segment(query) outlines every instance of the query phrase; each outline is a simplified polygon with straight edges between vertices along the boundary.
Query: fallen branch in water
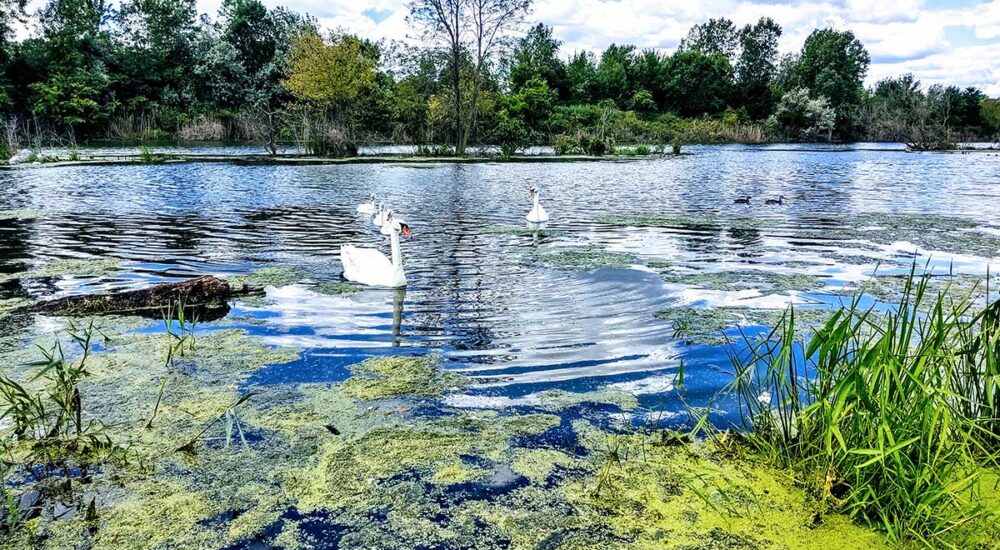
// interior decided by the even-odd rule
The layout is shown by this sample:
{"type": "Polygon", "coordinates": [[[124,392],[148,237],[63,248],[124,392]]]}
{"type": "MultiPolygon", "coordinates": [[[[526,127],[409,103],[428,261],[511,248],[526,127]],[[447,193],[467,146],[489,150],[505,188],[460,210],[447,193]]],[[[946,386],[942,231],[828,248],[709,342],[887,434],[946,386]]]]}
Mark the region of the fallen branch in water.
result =
{"type": "Polygon", "coordinates": [[[29,307],[29,311],[43,314],[73,316],[118,314],[155,315],[159,316],[164,308],[174,308],[174,304],[183,303],[185,308],[212,311],[228,311],[228,299],[240,296],[262,295],[265,291],[260,287],[245,284],[235,288],[225,280],[212,276],[203,276],[178,282],[160,284],[148,288],[107,293],[70,296],[38,302],[29,307]]]}

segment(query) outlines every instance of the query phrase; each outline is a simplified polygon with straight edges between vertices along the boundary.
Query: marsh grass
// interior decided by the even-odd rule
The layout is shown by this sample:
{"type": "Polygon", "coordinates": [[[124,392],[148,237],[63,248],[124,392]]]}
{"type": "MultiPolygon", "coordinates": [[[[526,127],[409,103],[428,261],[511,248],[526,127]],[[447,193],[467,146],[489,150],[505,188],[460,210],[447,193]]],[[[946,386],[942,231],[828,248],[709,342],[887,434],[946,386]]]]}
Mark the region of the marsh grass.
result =
{"type": "Polygon", "coordinates": [[[929,273],[919,277],[913,267],[898,305],[884,312],[859,307],[860,295],[821,326],[807,343],[797,340],[795,312],[790,308],[777,326],[765,338],[753,339],[744,334],[745,351],[733,347],[730,355],[736,373],[730,388],[737,398],[749,445],[769,462],[793,470],[813,489],[825,506],[842,509],[853,517],[885,531],[892,541],[915,540],[930,546],[950,545],[969,526],[993,513],[979,497],[980,478],[985,468],[996,467],[1000,437],[1000,370],[997,365],[1000,340],[1000,300],[980,311],[973,311],[974,291],[958,298],[945,291],[928,295],[929,273]]]}

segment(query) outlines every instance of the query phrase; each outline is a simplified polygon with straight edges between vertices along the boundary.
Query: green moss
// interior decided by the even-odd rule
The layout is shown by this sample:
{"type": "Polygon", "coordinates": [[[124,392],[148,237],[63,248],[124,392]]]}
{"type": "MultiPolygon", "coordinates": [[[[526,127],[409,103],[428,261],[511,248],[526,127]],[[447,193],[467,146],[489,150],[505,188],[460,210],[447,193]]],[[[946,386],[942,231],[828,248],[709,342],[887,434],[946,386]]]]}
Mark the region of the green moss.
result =
{"type": "Polygon", "coordinates": [[[90,258],[86,259],[62,259],[52,261],[39,268],[19,273],[4,275],[1,280],[7,280],[17,278],[23,279],[42,278],[77,277],[94,277],[105,276],[119,273],[122,269],[122,260],[115,258],[90,258]]]}
{"type": "Polygon", "coordinates": [[[603,267],[629,267],[635,263],[635,258],[630,254],[610,252],[597,247],[582,247],[584,248],[566,249],[537,253],[535,256],[538,262],[562,269],[569,269],[588,270],[603,267]]]}
{"type": "Polygon", "coordinates": [[[468,384],[467,376],[442,371],[439,359],[429,356],[389,356],[369,359],[352,367],[353,375],[343,385],[343,391],[348,395],[361,399],[369,400],[408,395],[419,397],[438,397],[446,390],[468,384]]]}

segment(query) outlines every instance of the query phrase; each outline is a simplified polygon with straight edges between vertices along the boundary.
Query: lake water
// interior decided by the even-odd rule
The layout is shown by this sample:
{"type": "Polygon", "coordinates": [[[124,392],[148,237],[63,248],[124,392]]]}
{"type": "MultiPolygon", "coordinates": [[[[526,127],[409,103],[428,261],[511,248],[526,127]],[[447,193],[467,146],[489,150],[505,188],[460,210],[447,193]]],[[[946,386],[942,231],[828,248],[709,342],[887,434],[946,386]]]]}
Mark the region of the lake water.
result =
{"type": "Polygon", "coordinates": [[[864,145],[835,147],[743,146],[687,147],[683,156],[636,160],[561,163],[399,164],[320,166],[238,166],[219,163],[33,168],[0,171],[0,210],[38,213],[0,220],[0,272],[13,274],[72,257],[123,259],[122,271],[113,275],[44,277],[4,283],[0,299],[24,294],[35,298],[130,287],[205,274],[233,276],[272,266],[297,272],[295,283],[268,287],[267,299],[235,303],[229,316],[203,328],[242,327],[273,345],[291,345],[305,350],[298,362],[261,369],[247,385],[343,380],[350,365],[379,354],[441,353],[446,368],[471,375],[477,383],[445,398],[455,407],[494,408],[533,404],[548,390],[584,392],[610,387],[638,396],[643,411],[664,411],[668,417],[683,410],[674,379],[683,362],[688,403],[706,403],[728,381],[729,347],[717,337],[759,330],[762,311],[779,311],[792,302],[806,309],[835,306],[876,271],[895,275],[927,260],[938,273],[984,275],[1000,249],[1000,154],[906,154],[898,146],[864,145]],[[374,192],[406,218],[415,236],[402,244],[409,285],[403,292],[371,289],[344,295],[319,292],[323,284],[341,281],[340,246],[348,243],[388,249],[387,240],[354,210],[374,192]],[[721,333],[697,339],[679,318],[686,309],[730,311],[737,320],[721,333]],[[530,186],[538,186],[552,222],[536,234],[526,228],[530,186]],[[752,196],[750,206],[733,203],[743,195],[752,196]],[[782,205],[764,204],[783,195],[782,205]]]}

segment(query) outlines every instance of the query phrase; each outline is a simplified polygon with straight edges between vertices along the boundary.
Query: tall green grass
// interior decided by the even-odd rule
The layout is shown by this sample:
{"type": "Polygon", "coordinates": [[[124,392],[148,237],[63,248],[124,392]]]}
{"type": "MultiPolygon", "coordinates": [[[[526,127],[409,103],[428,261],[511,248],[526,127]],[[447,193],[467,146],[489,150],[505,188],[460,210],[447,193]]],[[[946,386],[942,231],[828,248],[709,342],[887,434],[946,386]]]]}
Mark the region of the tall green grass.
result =
{"type": "Polygon", "coordinates": [[[957,297],[947,290],[929,293],[929,275],[918,276],[912,270],[899,303],[885,311],[859,307],[860,296],[832,316],[806,343],[795,341],[795,312],[790,308],[781,323],[766,338],[754,339],[744,335],[748,351],[731,351],[735,373],[731,387],[748,428],[747,441],[772,463],[796,470],[815,490],[824,504],[843,510],[855,518],[884,530],[891,540],[917,540],[929,546],[948,545],[957,531],[990,514],[978,492],[982,469],[997,466],[1000,418],[1000,300],[976,311],[976,298],[983,298],[982,290],[957,297]]]}

